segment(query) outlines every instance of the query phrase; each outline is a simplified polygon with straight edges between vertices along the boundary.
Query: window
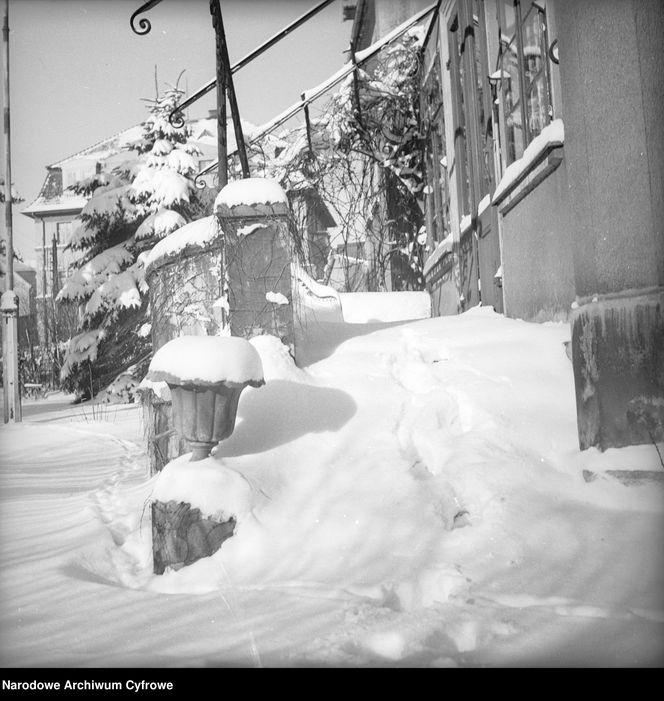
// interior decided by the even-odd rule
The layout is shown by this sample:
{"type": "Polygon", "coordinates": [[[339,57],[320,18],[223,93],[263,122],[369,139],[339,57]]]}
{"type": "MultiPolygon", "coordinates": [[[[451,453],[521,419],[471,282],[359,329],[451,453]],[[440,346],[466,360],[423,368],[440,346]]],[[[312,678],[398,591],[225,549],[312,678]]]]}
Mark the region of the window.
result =
{"type": "MultiPolygon", "coordinates": [[[[427,227],[435,244],[442,241],[450,231],[448,191],[446,163],[445,129],[440,62],[437,54],[433,50],[427,58],[427,71],[422,87],[420,108],[425,142],[425,152],[427,211],[427,227]]],[[[437,40],[430,45],[437,47],[437,40]]]]}
{"type": "Polygon", "coordinates": [[[479,129],[477,136],[479,140],[476,159],[477,181],[478,190],[477,195],[478,200],[490,192],[493,175],[493,130],[490,89],[486,85],[488,60],[486,50],[486,35],[483,3],[479,0],[471,0],[473,31],[472,39],[474,54],[476,85],[474,96],[477,106],[476,118],[479,129]]]}
{"type": "Polygon", "coordinates": [[[461,31],[458,16],[455,16],[449,26],[450,38],[450,68],[454,109],[454,151],[455,155],[453,167],[457,170],[457,183],[459,191],[460,214],[471,214],[469,169],[467,147],[467,138],[465,120],[464,91],[464,73],[463,62],[464,38],[461,31]]]}
{"type": "Polygon", "coordinates": [[[62,246],[68,243],[72,227],[72,222],[57,222],[54,234],[54,239],[58,245],[62,246]]]}
{"type": "Polygon", "coordinates": [[[521,157],[526,147],[552,119],[549,70],[547,55],[546,9],[532,0],[502,0],[499,4],[500,48],[498,63],[501,79],[502,100],[506,142],[505,147],[506,165],[521,157]]]}

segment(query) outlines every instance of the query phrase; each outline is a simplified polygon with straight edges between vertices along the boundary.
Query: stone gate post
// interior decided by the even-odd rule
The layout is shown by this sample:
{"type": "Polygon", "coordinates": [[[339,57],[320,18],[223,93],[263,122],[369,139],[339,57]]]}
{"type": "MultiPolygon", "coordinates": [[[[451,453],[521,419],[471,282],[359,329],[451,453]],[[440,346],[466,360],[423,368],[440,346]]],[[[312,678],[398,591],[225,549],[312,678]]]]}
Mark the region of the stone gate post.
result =
{"type": "Polygon", "coordinates": [[[286,194],[276,181],[260,178],[250,178],[229,183],[221,190],[215,201],[215,212],[224,233],[224,266],[228,288],[228,309],[231,335],[247,338],[264,333],[276,336],[295,353],[294,324],[291,282],[291,265],[295,244],[291,235],[292,218],[286,194]]]}

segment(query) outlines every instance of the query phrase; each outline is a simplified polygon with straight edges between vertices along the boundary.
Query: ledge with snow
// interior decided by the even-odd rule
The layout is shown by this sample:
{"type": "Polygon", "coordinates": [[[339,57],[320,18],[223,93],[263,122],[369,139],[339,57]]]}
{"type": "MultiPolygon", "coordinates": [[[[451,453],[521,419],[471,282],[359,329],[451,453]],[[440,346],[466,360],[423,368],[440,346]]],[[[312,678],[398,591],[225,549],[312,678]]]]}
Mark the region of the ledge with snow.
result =
{"type": "Polygon", "coordinates": [[[508,212],[534,189],[561,164],[563,157],[564,133],[564,125],[562,119],[556,119],[549,124],[529,145],[525,150],[522,157],[507,167],[492,197],[492,204],[499,207],[500,213],[504,215],[508,212]]]}
{"type": "Polygon", "coordinates": [[[219,193],[214,201],[214,210],[218,217],[237,217],[276,214],[282,215],[290,210],[286,193],[275,180],[260,178],[247,178],[228,183],[219,193]]]}

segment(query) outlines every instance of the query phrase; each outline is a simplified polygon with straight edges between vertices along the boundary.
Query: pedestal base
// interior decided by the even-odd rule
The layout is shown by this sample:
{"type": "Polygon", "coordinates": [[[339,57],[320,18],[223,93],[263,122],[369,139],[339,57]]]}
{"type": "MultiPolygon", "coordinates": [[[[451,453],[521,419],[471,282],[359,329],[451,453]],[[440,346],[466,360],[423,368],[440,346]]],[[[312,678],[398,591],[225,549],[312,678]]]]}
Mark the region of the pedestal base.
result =
{"type": "Polygon", "coordinates": [[[601,450],[664,441],[664,291],[657,291],[601,297],[579,307],[572,316],[572,347],[576,395],[579,441],[581,449],[596,447],[601,450]]]}
{"type": "Polygon", "coordinates": [[[223,542],[233,535],[236,523],[233,517],[225,522],[219,522],[212,519],[203,517],[199,509],[191,509],[190,504],[172,501],[166,502],[154,501],[152,507],[153,562],[155,574],[163,574],[167,567],[177,570],[202,558],[212,555],[219,549],[223,542]]]}

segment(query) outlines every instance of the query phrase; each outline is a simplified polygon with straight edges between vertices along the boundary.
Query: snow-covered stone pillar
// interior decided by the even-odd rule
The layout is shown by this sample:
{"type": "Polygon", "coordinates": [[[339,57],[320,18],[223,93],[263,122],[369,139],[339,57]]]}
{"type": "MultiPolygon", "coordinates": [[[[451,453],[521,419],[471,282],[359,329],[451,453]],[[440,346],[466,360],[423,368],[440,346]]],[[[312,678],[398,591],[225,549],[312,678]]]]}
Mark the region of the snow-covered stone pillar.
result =
{"type": "Polygon", "coordinates": [[[291,215],[286,194],[276,181],[260,178],[248,178],[229,183],[220,192],[215,201],[215,213],[224,232],[224,266],[228,288],[228,306],[231,335],[247,338],[265,333],[278,337],[294,353],[294,327],[291,282],[291,263],[293,256],[293,240],[290,235],[291,215]]]}
{"type": "Polygon", "coordinates": [[[560,74],[565,132],[565,155],[569,188],[576,295],[572,319],[572,344],[580,447],[607,448],[664,441],[664,122],[660,103],[664,90],[664,45],[660,39],[664,30],[664,5],[659,1],[620,2],[560,0],[555,5],[560,53],[560,74]]]}
{"type": "MultiPolygon", "coordinates": [[[[217,336],[227,332],[223,317],[226,304],[224,279],[222,265],[223,234],[215,217],[211,215],[189,223],[165,237],[144,257],[145,277],[150,290],[151,330],[153,353],[157,351],[169,341],[180,336],[190,335],[217,336]]],[[[143,402],[144,416],[147,427],[147,449],[152,473],[160,471],[168,461],[186,451],[185,441],[174,433],[171,398],[167,388],[154,386],[144,388],[143,402]]]]}

